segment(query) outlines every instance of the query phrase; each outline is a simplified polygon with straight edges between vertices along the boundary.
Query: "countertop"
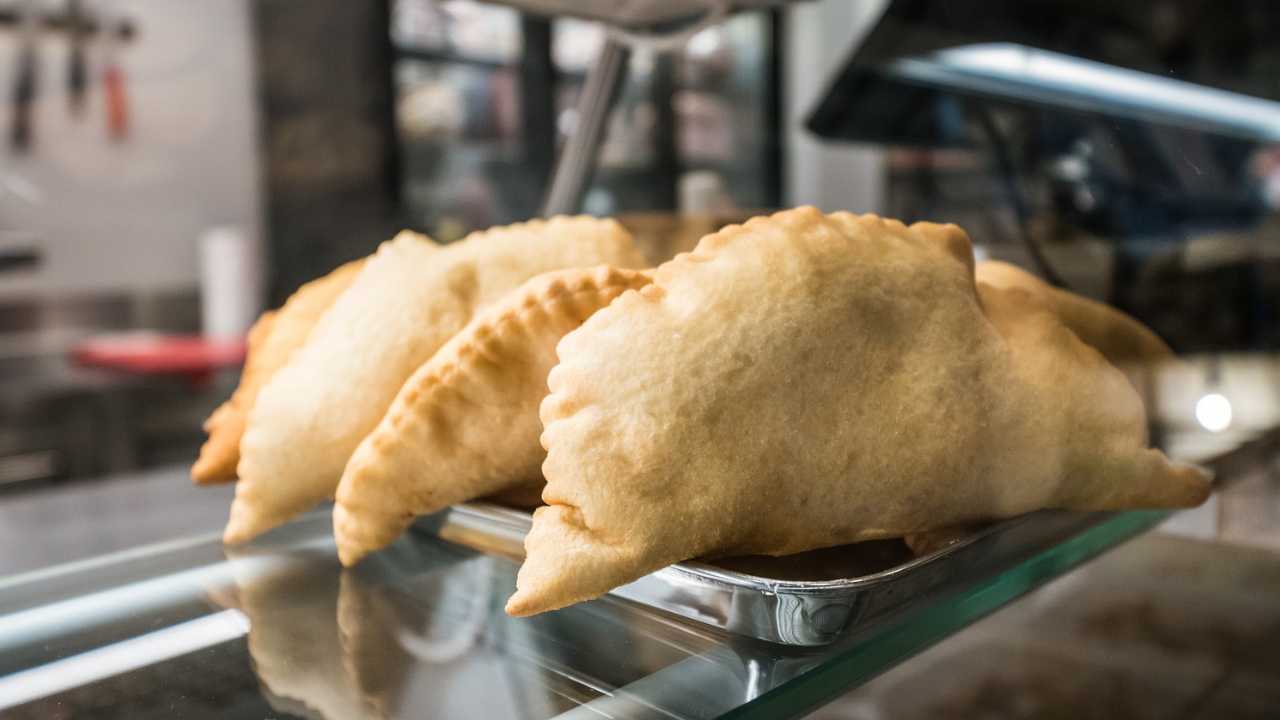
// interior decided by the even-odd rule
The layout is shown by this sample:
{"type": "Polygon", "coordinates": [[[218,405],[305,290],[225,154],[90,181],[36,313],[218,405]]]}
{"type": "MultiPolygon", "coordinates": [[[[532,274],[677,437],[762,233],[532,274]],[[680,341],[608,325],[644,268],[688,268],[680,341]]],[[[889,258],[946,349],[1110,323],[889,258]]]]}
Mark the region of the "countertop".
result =
{"type": "Polygon", "coordinates": [[[57,483],[27,490],[13,489],[0,494],[0,578],[23,572],[204,533],[214,533],[224,526],[235,486],[229,484],[202,488],[192,485],[187,465],[176,465],[128,474],[57,483]]]}

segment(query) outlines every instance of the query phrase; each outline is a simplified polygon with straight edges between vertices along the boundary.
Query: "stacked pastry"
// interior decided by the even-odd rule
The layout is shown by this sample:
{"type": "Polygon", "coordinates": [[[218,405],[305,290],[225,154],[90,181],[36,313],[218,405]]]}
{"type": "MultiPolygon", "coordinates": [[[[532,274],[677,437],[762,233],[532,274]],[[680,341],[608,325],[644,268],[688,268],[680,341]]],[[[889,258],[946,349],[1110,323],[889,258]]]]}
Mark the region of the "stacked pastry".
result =
{"type": "MultiPolygon", "coordinates": [[[[535,221],[476,233],[443,249],[420,236],[405,232],[385,244],[349,277],[347,268],[303,288],[272,318],[265,337],[253,337],[244,380],[226,410],[219,410],[210,421],[213,430],[196,469],[225,467],[234,447],[237,486],[224,540],[241,543],[282,523],[334,495],[352,453],[383,419],[403,388],[409,405],[439,381],[455,382],[457,365],[487,370],[501,332],[514,330],[520,322],[542,321],[552,313],[586,313],[592,292],[606,298],[639,276],[623,269],[644,264],[626,232],[615,222],[582,217],[535,221]],[[565,272],[542,277],[528,288],[520,287],[527,281],[557,269],[565,272]],[[433,369],[428,379],[414,375],[425,363],[433,369]],[[258,360],[258,351],[272,350],[274,361],[258,360]],[[244,423],[233,423],[219,417],[244,416],[244,423]],[[475,343],[449,342],[465,335],[475,343]],[[474,319],[488,324],[468,329],[474,319]]],[[[388,419],[400,427],[401,413],[394,412],[388,419]]],[[[226,476],[200,473],[197,481],[226,476]]]]}
{"type": "Polygon", "coordinates": [[[419,237],[400,236],[354,271],[306,286],[253,336],[242,388],[210,421],[211,440],[197,467],[227,468],[211,456],[237,451],[239,482],[226,540],[243,541],[336,494],[334,521],[340,556],[348,564],[391,542],[414,517],[469,499],[495,496],[537,508],[510,613],[525,616],[589,599],[676,561],[740,554],[782,555],[876,538],[904,537],[920,545],[972,523],[1053,507],[1090,510],[1197,505],[1209,492],[1205,474],[1147,447],[1141,371],[1169,351],[1143,326],[1104,306],[1052,288],[1008,265],[974,265],[969,239],[960,228],[798,208],[726,228],[701,240],[696,249],[645,273],[625,232],[611,221],[561,218],[488,231],[441,250],[419,237]]]}

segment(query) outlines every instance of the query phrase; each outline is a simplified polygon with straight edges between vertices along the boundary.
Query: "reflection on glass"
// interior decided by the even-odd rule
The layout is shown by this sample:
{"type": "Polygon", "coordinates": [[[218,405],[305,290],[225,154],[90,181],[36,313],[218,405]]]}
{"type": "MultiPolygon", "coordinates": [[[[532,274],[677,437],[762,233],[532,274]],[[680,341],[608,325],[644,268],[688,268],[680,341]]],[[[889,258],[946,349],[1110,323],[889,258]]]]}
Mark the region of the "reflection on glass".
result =
{"type": "Polygon", "coordinates": [[[475,552],[415,532],[351,570],[338,567],[331,544],[257,547],[235,552],[229,561],[235,591],[218,594],[222,605],[241,611],[249,624],[246,648],[267,702],[279,713],[313,718],[506,717],[549,718],[588,702],[599,708],[661,707],[667,717],[713,717],[760,691],[755,665],[696,630],[615,599],[586,604],[530,620],[506,617],[502,602],[513,590],[515,563],[475,552]],[[718,688],[715,698],[690,697],[674,676],[718,688]]]}
{"type": "Polygon", "coordinates": [[[254,668],[271,706],[282,713],[333,720],[368,716],[361,696],[348,677],[342,661],[342,648],[335,619],[338,601],[338,579],[333,558],[299,553],[282,567],[266,573],[245,572],[248,568],[233,557],[230,562],[236,579],[238,605],[249,621],[248,646],[254,668]]]}

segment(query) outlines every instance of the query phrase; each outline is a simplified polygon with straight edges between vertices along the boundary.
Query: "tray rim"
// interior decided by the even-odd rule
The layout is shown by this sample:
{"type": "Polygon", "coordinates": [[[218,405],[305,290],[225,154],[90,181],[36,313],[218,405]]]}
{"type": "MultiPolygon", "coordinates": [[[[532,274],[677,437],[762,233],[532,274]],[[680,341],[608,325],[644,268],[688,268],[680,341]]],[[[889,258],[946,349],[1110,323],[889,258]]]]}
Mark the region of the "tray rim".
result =
{"type": "MultiPolygon", "coordinates": [[[[1040,521],[1048,517],[1063,519],[1075,517],[1081,521],[1078,530],[1104,521],[1116,514],[1109,512],[1084,513],[1049,509],[1032,512],[991,523],[938,549],[877,572],[850,577],[825,580],[778,579],[722,568],[703,560],[681,561],[657,570],[653,574],[674,573],[693,577],[700,581],[733,588],[741,588],[778,594],[818,596],[827,595],[843,595],[853,591],[896,580],[957,552],[991,535],[1001,533],[1024,523],[1040,521]]],[[[474,501],[452,506],[447,513],[459,512],[489,522],[498,522],[512,530],[527,534],[532,520],[532,513],[486,501],[474,501]]],[[[827,547],[851,546],[855,543],[827,547]]]]}

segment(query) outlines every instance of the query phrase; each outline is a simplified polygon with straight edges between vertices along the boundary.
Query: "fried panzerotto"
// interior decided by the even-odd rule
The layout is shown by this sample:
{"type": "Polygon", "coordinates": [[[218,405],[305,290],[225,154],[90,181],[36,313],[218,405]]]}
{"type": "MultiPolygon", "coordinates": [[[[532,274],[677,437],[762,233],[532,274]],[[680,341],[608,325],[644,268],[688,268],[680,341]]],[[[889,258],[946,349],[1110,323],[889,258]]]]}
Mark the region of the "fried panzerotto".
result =
{"type": "Polygon", "coordinates": [[[564,335],[627,290],[644,286],[651,280],[644,272],[603,266],[555,271],[535,277],[482,312],[403,385],[385,417],[351,457],[338,488],[334,524],[340,559],[347,565],[394,540],[414,518],[466,500],[506,493],[531,497],[535,506],[542,485],[539,404],[546,393],[546,376],[556,361],[555,346],[564,335]]]}
{"type": "MultiPolygon", "coordinates": [[[[1172,350],[1152,331],[1130,316],[1107,305],[1052,286],[1021,268],[1001,261],[984,261],[977,263],[975,274],[977,283],[1000,288],[1018,288],[1036,297],[1050,308],[1062,323],[1082,341],[1100,352],[1110,362],[1122,370],[1148,407],[1152,405],[1155,388],[1154,373],[1177,362],[1172,350]]],[[[917,555],[927,554],[966,536],[977,529],[968,526],[937,529],[906,536],[904,540],[917,555]]]]}
{"type": "Polygon", "coordinates": [[[260,392],[241,443],[237,490],[224,540],[232,543],[247,540],[332,497],[348,458],[364,437],[377,425],[406,379],[470,321],[474,314],[533,276],[555,269],[609,264],[624,268],[644,265],[625,230],[615,222],[585,217],[556,217],[473,233],[462,241],[438,250],[422,241],[402,236],[383,244],[350,286],[326,312],[302,346],[260,392]]]}
{"type": "Polygon", "coordinates": [[[205,422],[203,428],[209,436],[191,470],[193,481],[199,485],[235,481],[240,445],[247,416],[263,386],[288,360],[292,353],[304,343],[308,334],[324,312],[351,283],[364,261],[356,260],[342,265],[325,276],[302,285],[279,310],[265,312],[255,323],[248,333],[246,360],[239,385],[229,399],[215,410],[205,422]]]}
{"type": "Polygon", "coordinates": [[[1194,505],[1207,495],[1206,475],[1147,448],[1143,405],[1122,373],[1068,330],[1044,301],[1022,289],[976,285],[970,241],[956,226],[896,221],[800,208],[724,229],[657,269],[653,284],[617,299],[563,339],[542,408],[546,507],[537,509],[509,613],[526,616],[591,598],[673,562],[698,557],[758,554],[778,555],[1019,514],[1044,507],[1088,509],[1194,505]]]}
{"type": "Polygon", "coordinates": [[[1132,365],[1149,365],[1174,358],[1174,354],[1162,339],[1134,318],[1105,304],[1050,285],[1019,267],[1000,261],[986,261],[976,264],[976,282],[998,288],[1017,288],[1039,297],[1080,340],[1102,353],[1109,361],[1123,369],[1132,365]]]}
{"type": "Polygon", "coordinates": [[[339,578],[332,566],[316,558],[296,558],[273,565],[251,555],[229,558],[229,565],[236,579],[237,588],[235,604],[249,622],[247,644],[253,671],[257,675],[269,704],[278,712],[294,716],[328,718],[372,718],[362,695],[351,679],[344,663],[337,614],[339,610],[339,578]]]}

